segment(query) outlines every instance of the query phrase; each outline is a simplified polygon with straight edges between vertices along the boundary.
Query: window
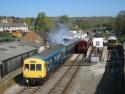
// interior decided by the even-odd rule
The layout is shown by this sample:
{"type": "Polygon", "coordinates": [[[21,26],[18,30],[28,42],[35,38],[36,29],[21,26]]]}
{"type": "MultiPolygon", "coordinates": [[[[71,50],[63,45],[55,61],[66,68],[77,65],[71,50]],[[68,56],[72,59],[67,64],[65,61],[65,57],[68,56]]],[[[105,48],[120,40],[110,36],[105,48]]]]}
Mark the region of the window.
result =
{"type": "Polygon", "coordinates": [[[59,55],[57,55],[57,60],[59,60],[59,55]]]}
{"type": "Polygon", "coordinates": [[[29,70],[29,64],[25,64],[24,66],[24,70],[29,70]]]}
{"type": "Polygon", "coordinates": [[[54,61],[57,61],[58,60],[56,55],[54,58],[54,61]]]}
{"type": "Polygon", "coordinates": [[[41,71],[41,64],[37,64],[36,66],[36,70],[39,71],[41,71]]]}
{"type": "Polygon", "coordinates": [[[35,64],[31,64],[30,66],[30,70],[33,71],[35,70],[35,64]]]}
{"type": "Polygon", "coordinates": [[[59,54],[59,59],[61,56],[61,54],[59,54]]]}
{"type": "Polygon", "coordinates": [[[96,46],[100,46],[100,42],[98,41],[96,41],[96,46]]]}
{"type": "Polygon", "coordinates": [[[52,63],[52,59],[50,59],[50,65],[52,63]]]}
{"type": "Polygon", "coordinates": [[[46,65],[48,72],[49,70],[49,62],[47,60],[47,65],[46,65]]]}

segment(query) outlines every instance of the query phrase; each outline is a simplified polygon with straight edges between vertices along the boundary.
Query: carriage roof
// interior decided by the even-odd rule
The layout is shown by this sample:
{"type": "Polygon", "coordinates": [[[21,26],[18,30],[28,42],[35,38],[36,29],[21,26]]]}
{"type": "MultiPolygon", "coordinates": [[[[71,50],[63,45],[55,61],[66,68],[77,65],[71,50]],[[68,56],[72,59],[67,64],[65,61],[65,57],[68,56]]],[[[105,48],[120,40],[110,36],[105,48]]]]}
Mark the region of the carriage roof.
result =
{"type": "Polygon", "coordinates": [[[64,46],[60,45],[59,45],[52,47],[42,52],[32,56],[33,58],[36,57],[34,58],[39,58],[45,60],[49,59],[51,56],[55,55],[60,52],[63,51],[64,46]]]}

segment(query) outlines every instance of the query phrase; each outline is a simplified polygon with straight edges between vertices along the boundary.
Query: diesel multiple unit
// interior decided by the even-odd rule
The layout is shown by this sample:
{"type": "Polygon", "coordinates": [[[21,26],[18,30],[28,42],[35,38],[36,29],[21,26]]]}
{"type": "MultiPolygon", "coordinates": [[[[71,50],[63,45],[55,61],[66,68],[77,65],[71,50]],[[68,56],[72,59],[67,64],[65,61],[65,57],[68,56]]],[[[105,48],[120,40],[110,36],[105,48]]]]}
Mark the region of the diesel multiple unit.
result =
{"type": "Polygon", "coordinates": [[[24,60],[23,72],[23,76],[27,83],[32,83],[41,82],[45,79],[46,79],[49,74],[63,63],[65,59],[69,57],[74,51],[77,43],[77,41],[74,42],[67,45],[57,45],[46,50],[38,54],[31,56],[31,57],[24,60]]]}

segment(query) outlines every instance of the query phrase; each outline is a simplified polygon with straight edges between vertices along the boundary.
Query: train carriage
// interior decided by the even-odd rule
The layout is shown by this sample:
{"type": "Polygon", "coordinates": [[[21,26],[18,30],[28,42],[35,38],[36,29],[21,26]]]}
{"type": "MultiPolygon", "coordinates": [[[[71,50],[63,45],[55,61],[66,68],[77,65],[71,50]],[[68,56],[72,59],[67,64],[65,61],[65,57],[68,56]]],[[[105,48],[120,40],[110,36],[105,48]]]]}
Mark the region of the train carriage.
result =
{"type": "Polygon", "coordinates": [[[72,41],[66,42],[68,43],[64,45],[63,43],[64,48],[65,52],[64,50],[64,59],[66,59],[72,54],[76,51],[77,47],[76,49],[77,46],[76,46],[79,42],[79,40],[74,40],[76,41],[72,41]]]}
{"type": "Polygon", "coordinates": [[[63,57],[64,53],[64,47],[62,45],[58,45],[58,46],[53,47],[43,52],[33,56],[29,58],[24,61],[23,73],[23,77],[24,77],[27,83],[33,83],[37,81],[43,81],[43,79],[45,79],[50,72],[51,72],[55,69],[63,62],[63,58],[60,57],[63,57]]]}
{"type": "Polygon", "coordinates": [[[91,44],[92,40],[90,36],[88,36],[83,39],[79,40],[79,41],[76,46],[78,46],[76,48],[76,52],[85,54],[86,55],[88,49],[91,44]]]}

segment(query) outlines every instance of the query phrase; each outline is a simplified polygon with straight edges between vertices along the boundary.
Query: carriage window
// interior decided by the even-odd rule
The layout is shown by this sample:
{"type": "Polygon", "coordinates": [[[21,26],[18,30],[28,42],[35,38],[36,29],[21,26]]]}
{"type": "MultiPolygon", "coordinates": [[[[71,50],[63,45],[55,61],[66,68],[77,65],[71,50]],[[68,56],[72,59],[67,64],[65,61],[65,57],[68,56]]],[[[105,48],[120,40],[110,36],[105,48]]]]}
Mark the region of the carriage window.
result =
{"type": "Polygon", "coordinates": [[[57,55],[57,60],[59,60],[59,55],[57,55]]]}
{"type": "Polygon", "coordinates": [[[41,64],[37,64],[36,66],[36,70],[39,71],[41,71],[41,64]]]}
{"type": "Polygon", "coordinates": [[[58,60],[56,55],[54,58],[55,62],[56,61],[58,60]]]}
{"type": "Polygon", "coordinates": [[[50,59],[50,65],[52,63],[52,59],[50,59]]]}
{"type": "Polygon", "coordinates": [[[30,70],[33,71],[35,70],[35,64],[31,64],[30,66],[30,70]]]}
{"type": "Polygon", "coordinates": [[[61,56],[61,54],[59,54],[59,59],[61,56]]]}
{"type": "Polygon", "coordinates": [[[29,70],[29,64],[25,64],[24,69],[25,70],[29,70]]]}

